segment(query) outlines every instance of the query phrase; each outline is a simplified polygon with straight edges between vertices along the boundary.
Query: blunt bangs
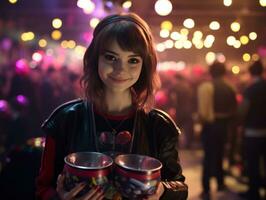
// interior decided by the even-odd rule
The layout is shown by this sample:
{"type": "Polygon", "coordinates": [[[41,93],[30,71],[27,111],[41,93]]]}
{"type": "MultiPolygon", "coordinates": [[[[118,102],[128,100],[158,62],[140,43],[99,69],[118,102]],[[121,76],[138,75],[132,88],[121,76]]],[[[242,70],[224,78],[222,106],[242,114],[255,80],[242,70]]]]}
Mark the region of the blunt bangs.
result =
{"type": "Polygon", "coordinates": [[[113,41],[117,41],[117,42],[121,48],[122,49],[126,51],[131,51],[138,54],[143,58],[145,58],[148,50],[148,45],[144,38],[145,38],[145,34],[143,32],[134,22],[124,21],[119,21],[121,22],[117,22],[114,26],[113,24],[106,27],[99,36],[99,53],[101,54],[110,46],[113,41]]]}

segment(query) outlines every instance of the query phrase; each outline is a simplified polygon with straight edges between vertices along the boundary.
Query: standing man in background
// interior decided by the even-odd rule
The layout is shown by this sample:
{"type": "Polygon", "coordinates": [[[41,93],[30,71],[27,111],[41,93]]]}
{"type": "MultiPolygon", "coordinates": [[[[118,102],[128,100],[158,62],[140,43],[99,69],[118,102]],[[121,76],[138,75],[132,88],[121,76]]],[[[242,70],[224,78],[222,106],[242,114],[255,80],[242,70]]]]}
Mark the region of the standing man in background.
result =
{"type": "Polygon", "coordinates": [[[202,199],[206,200],[210,199],[210,185],[209,181],[211,176],[215,176],[217,180],[218,191],[225,190],[224,179],[224,174],[222,165],[223,161],[224,152],[224,148],[228,132],[230,121],[235,114],[237,106],[236,97],[236,93],[232,86],[225,80],[226,68],[224,64],[218,62],[214,62],[209,68],[209,72],[211,76],[211,80],[204,82],[199,86],[198,91],[198,111],[202,124],[202,141],[204,154],[203,163],[202,185],[203,189],[201,196],[202,199]]]}
{"type": "MultiPolygon", "coordinates": [[[[246,159],[247,169],[247,174],[249,181],[249,189],[245,196],[249,200],[258,200],[263,199],[259,193],[259,189],[262,184],[263,177],[262,174],[263,174],[262,170],[264,169],[264,173],[265,175],[266,161],[266,153],[265,149],[266,143],[266,108],[265,104],[266,100],[266,81],[263,77],[263,66],[260,60],[253,63],[249,68],[249,72],[251,76],[251,82],[250,86],[245,89],[243,96],[243,102],[241,103],[239,108],[240,114],[244,120],[243,119],[244,133],[244,158],[246,159]],[[261,168],[260,164],[260,159],[265,161],[264,162],[261,168]]],[[[266,191],[265,184],[263,189],[266,191]]]]}

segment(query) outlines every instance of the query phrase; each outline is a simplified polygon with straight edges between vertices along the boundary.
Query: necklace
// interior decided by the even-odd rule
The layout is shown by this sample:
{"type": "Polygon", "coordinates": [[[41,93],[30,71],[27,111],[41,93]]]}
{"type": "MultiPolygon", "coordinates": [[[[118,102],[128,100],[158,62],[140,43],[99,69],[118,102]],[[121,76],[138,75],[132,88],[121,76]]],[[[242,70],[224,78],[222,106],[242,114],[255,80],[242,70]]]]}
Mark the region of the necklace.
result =
{"type": "Polygon", "coordinates": [[[111,134],[113,139],[112,146],[112,151],[114,152],[116,147],[115,140],[118,130],[123,124],[126,120],[128,118],[126,118],[119,122],[119,124],[115,127],[113,127],[108,119],[104,116],[103,117],[106,123],[109,127],[111,130],[111,134]]]}
{"type": "MultiPolygon", "coordinates": [[[[91,122],[93,126],[92,125],[93,136],[94,138],[96,151],[100,151],[99,145],[100,140],[97,136],[96,132],[97,126],[96,128],[95,118],[94,107],[92,103],[90,107],[91,122]]],[[[113,127],[108,119],[103,116],[102,117],[106,123],[106,124],[111,130],[110,134],[115,138],[116,134],[118,134],[118,136],[121,132],[117,133],[119,128],[123,125],[125,121],[129,119],[130,118],[125,118],[119,122],[119,124],[115,127],[113,127]]],[[[129,148],[128,153],[131,153],[133,148],[134,139],[135,135],[137,118],[138,114],[137,110],[134,115],[133,124],[133,128],[131,132],[131,138],[128,145],[129,145],[129,148]]],[[[115,150],[115,142],[114,141],[112,147],[113,153],[115,150]]],[[[126,132],[130,133],[127,131],[122,131],[122,132],[126,132]]]]}
{"type": "Polygon", "coordinates": [[[104,116],[103,117],[106,123],[111,130],[111,133],[114,135],[116,135],[118,131],[119,128],[123,125],[127,118],[124,119],[120,121],[118,125],[115,127],[113,127],[108,119],[104,116]]]}

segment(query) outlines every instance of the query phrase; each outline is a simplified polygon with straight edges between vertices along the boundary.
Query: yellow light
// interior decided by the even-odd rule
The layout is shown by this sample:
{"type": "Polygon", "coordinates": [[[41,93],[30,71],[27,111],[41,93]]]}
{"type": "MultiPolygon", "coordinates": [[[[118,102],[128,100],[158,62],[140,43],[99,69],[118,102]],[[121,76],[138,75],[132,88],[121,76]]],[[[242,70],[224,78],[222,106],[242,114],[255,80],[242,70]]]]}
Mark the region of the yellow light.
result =
{"type": "Polygon", "coordinates": [[[168,37],[170,33],[169,34],[169,30],[165,29],[161,29],[160,33],[160,37],[165,38],[167,38],[168,37]]]}
{"type": "Polygon", "coordinates": [[[231,70],[232,70],[232,73],[237,75],[237,73],[238,75],[240,71],[240,67],[236,65],[234,65],[231,70]]]}
{"type": "Polygon", "coordinates": [[[90,21],[90,26],[93,28],[95,28],[99,22],[100,20],[97,18],[92,18],[90,21]]]}
{"type": "Polygon", "coordinates": [[[240,29],[241,28],[240,23],[236,22],[233,22],[231,25],[231,30],[234,32],[238,32],[240,29]]]}
{"type": "Polygon", "coordinates": [[[61,43],[61,47],[63,48],[67,48],[68,46],[68,41],[67,40],[63,40],[61,43]]]}
{"type": "Polygon", "coordinates": [[[13,4],[17,3],[17,0],[9,0],[10,3],[13,4]]]}
{"type": "Polygon", "coordinates": [[[28,41],[33,40],[35,36],[33,32],[25,32],[21,34],[21,37],[22,41],[28,41]]]}
{"type": "Polygon", "coordinates": [[[184,35],[188,35],[189,34],[189,30],[185,28],[182,28],[180,31],[181,34],[184,35]]]}
{"type": "Polygon", "coordinates": [[[86,50],[86,48],[82,46],[78,45],[77,45],[74,50],[77,55],[78,58],[81,59],[82,59],[84,54],[86,50]]]}
{"type": "Polygon", "coordinates": [[[36,147],[40,147],[41,145],[41,139],[37,138],[36,138],[34,142],[34,146],[36,147]]]}
{"type": "Polygon", "coordinates": [[[244,45],[245,45],[249,42],[249,38],[245,35],[244,35],[240,37],[240,42],[244,45]]]}
{"type": "Polygon", "coordinates": [[[203,42],[201,40],[199,43],[195,44],[195,47],[198,49],[202,49],[204,46],[203,42]]]}
{"type": "Polygon", "coordinates": [[[258,37],[257,36],[256,32],[250,32],[249,35],[250,40],[254,40],[258,37]]]}
{"type": "Polygon", "coordinates": [[[54,30],[51,34],[51,36],[54,40],[58,40],[62,37],[62,33],[58,30],[54,30]]]}
{"type": "Polygon", "coordinates": [[[132,2],[128,0],[129,1],[125,1],[122,5],[123,8],[128,9],[132,6],[132,2]]]}
{"type": "Polygon", "coordinates": [[[44,39],[40,39],[38,43],[40,47],[46,47],[47,45],[47,41],[44,39]]]}
{"type": "Polygon", "coordinates": [[[259,2],[262,7],[266,7],[266,0],[260,0],[259,2]]]}
{"type": "Polygon", "coordinates": [[[208,52],[205,57],[206,63],[209,64],[213,63],[215,61],[216,57],[215,53],[213,52],[208,52]]]}
{"type": "Polygon", "coordinates": [[[171,21],[163,21],[161,24],[161,29],[165,29],[170,31],[171,29],[172,31],[173,25],[171,21]]]}
{"type": "Polygon", "coordinates": [[[201,39],[199,39],[195,37],[192,38],[192,43],[195,45],[201,42],[201,39]]]}
{"type": "Polygon", "coordinates": [[[249,53],[244,53],[242,57],[244,59],[242,60],[246,62],[250,61],[251,57],[249,53]]]}
{"type": "Polygon", "coordinates": [[[52,24],[53,28],[57,29],[61,27],[62,25],[62,20],[58,18],[54,18],[52,21],[52,24]]]}
{"type": "Polygon", "coordinates": [[[219,22],[215,21],[213,21],[209,24],[209,28],[212,30],[219,30],[220,29],[220,25],[219,22]]]}
{"type": "Polygon", "coordinates": [[[27,41],[27,33],[22,33],[21,36],[21,40],[23,41],[27,41]]]}
{"type": "Polygon", "coordinates": [[[204,34],[200,31],[195,31],[193,34],[193,38],[201,39],[203,35],[204,34]]]}
{"type": "Polygon", "coordinates": [[[35,38],[35,34],[32,32],[28,32],[28,40],[33,40],[35,38]]]}
{"type": "Polygon", "coordinates": [[[69,40],[67,46],[69,46],[67,47],[71,49],[75,48],[76,44],[77,43],[73,40],[69,40]]]}
{"type": "Polygon", "coordinates": [[[255,53],[253,54],[252,55],[252,60],[254,61],[258,61],[259,59],[259,55],[255,53]]]}
{"type": "Polygon", "coordinates": [[[193,19],[189,18],[188,18],[184,20],[183,24],[185,27],[190,29],[194,27],[195,25],[195,23],[193,19]]]}
{"type": "Polygon", "coordinates": [[[223,0],[223,4],[228,7],[231,6],[232,2],[232,0],[223,0]]]}
{"type": "Polygon", "coordinates": [[[235,40],[235,42],[233,46],[235,48],[240,48],[241,46],[241,42],[239,40],[235,40]]]}

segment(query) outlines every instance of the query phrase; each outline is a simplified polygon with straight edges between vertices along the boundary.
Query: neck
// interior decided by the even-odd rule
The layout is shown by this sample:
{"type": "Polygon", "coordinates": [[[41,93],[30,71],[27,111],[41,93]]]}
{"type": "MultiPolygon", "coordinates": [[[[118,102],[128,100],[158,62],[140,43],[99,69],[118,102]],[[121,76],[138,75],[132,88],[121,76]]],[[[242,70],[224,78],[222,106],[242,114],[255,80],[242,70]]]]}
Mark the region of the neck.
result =
{"type": "Polygon", "coordinates": [[[129,90],[126,92],[122,92],[120,93],[116,92],[116,93],[108,91],[105,92],[105,99],[106,107],[106,111],[108,114],[112,114],[116,115],[126,114],[130,112],[132,108],[132,100],[131,93],[129,90]]]}

